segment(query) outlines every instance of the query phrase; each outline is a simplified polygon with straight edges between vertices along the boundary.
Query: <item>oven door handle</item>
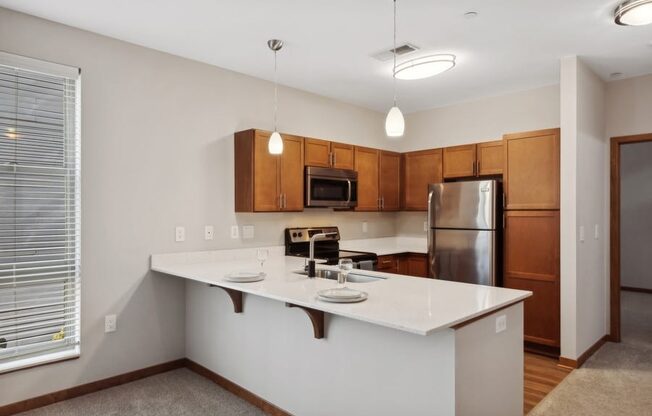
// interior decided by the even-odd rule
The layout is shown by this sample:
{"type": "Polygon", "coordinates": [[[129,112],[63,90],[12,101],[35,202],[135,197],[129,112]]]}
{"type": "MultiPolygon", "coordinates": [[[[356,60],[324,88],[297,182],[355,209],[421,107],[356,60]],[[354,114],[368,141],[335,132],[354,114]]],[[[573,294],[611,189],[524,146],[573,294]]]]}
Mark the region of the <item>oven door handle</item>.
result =
{"type": "Polygon", "coordinates": [[[347,202],[346,200],[347,205],[351,202],[352,192],[352,184],[350,179],[347,179],[348,187],[348,193],[347,202]]]}

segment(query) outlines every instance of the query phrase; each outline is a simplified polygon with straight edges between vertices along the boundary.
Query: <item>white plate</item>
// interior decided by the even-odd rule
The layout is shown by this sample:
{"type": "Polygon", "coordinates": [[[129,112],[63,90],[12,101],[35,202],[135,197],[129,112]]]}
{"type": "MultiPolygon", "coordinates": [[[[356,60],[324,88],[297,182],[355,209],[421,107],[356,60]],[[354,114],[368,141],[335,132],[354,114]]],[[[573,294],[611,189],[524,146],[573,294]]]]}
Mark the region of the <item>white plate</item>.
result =
{"type": "Polygon", "coordinates": [[[244,271],[240,272],[236,272],[225,274],[224,280],[232,282],[247,283],[260,281],[264,279],[266,275],[264,272],[255,272],[244,271]]]}
{"type": "Polygon", "coordinates": [[[356,290],[344,287],[345,288],[337,288],[321,290],[316,294],[321,297],[333,299],[352,299],[359,298],[363,292],[356,290]]]}
{"type": "Polygon", "coordinates": [[[331,303],[355,303],[364,301],[368,298],[368,294],[365,292],[361,292],[360,296],[355,298],[331,298],[320,296],[318,294],[317,298],[318,300],[331,303]]]}

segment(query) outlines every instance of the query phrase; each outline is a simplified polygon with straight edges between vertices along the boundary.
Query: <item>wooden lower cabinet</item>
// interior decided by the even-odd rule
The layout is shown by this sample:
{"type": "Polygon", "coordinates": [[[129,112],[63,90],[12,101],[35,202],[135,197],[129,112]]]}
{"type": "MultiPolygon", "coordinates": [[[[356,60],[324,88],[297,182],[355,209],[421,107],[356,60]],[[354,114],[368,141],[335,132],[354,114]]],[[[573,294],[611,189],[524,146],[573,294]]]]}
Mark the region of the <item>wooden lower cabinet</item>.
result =
{"type": "Polygon", "coordinates": [[[553,347],[560,346],[560,237],[559,211],[505,211],[504,287],[532,291],[534,295],[525,301],[525,341],[553,347]]]}
{"type": "Polygon", "coordinates": [[[385,255],[383,256],[378,256],[377,272],[378,271],[389,273],[399,273],[399,266],[398,268],[399,259],[397,255],[385,255]]]}
{"type": "Polygon", "coordinates": [[[427,255],[414,253],[401,253],[399,254],[379,256],[377,270],[382,272],[399,274],[417,277],[428,277],[427,255]]]}

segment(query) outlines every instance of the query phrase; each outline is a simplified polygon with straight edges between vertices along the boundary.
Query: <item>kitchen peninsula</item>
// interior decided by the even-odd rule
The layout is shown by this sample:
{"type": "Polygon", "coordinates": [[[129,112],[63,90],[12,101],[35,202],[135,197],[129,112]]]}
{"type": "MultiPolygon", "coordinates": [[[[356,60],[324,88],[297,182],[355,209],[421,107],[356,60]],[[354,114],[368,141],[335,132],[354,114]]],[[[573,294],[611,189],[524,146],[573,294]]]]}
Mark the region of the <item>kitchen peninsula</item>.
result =
{"type": "Polygon", "coordinates": [[[335,286],[334,280],[310,279],[298,273],[304,266],[304,259],[284,256],[284,247],[269,247],[270,257],[264,264],[265,280],[253,283],[231,283],[222,278],[230,272],[260,268],[255,261],[255,249],[244,249],[152,255],[151,270],[186,279],[186,356],[192,361],[225,378],[289,413],[296,415],[332,415],[336,414],[375,415],[521,415],[523,410],[523,302],[531,292],[364,271],[372,282],[347,284],[370,294],[366,301],[353,304],[324,303],[315,298],[317,291],[335,286]]]}

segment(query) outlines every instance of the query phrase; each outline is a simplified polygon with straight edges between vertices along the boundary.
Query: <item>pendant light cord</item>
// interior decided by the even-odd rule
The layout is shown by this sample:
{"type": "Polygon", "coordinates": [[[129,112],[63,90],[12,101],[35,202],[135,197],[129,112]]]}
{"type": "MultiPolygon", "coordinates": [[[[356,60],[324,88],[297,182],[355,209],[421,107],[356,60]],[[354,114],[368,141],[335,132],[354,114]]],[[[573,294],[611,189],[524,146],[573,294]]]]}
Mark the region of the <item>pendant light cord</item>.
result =
{"type": "Polygon", "coordinates": [[[278,93],[277,70],[277,52],[278,51],[274,50],[274,130],[276,133],[277,129],[277,119],[278,99],[278,93]]]}
{"type": "Polygon", "coordinates": [[[396,107],[397,97],[397,87],[395,74],[396,64],[396,0],[393,0],[394,5],[393,22],[393,69],[392,73],[394,90],[393,103],[394,107],[396,107]]]}

